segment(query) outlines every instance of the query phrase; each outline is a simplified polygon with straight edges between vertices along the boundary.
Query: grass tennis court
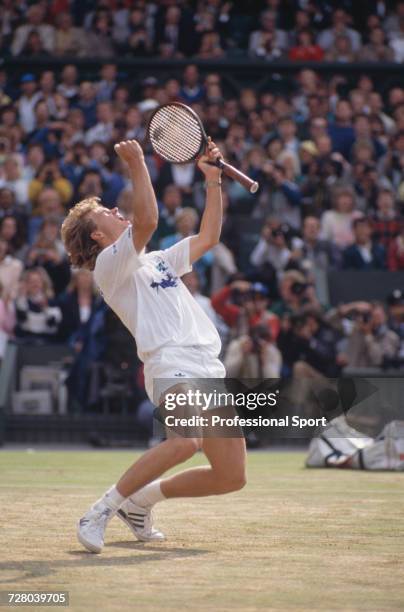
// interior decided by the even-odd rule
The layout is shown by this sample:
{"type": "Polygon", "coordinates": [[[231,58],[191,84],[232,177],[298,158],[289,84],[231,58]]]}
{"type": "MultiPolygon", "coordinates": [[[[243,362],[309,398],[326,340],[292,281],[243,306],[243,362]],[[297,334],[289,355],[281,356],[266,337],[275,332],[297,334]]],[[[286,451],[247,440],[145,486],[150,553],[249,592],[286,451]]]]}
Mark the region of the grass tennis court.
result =
{"type": "MultiPolygon", "coordinates": [[[[257,452],[249,454],[249,485],[240,492],[224,497],[162,502],[157,508],[157,524],[170,539],[162,544],[137,544],[129,531],[118,519],[113,519],[107,531],[106,547],[101,555],[87,554],[75,540],[75,522],[87,508],[135,457],[134,453],[117,451],[99,452],[65,451],[43,452],[2,451],[0,455],[0,590],[70,590],[70,610],[177,610],[182,607],[192,610],[320,610],[369,611],[402,610],[404,606],[404,491],[402,474],[303,470],[304,454],[299,452],[257,452]]],[[[188,465],[205,462],[200,454],[188,465]]]]}

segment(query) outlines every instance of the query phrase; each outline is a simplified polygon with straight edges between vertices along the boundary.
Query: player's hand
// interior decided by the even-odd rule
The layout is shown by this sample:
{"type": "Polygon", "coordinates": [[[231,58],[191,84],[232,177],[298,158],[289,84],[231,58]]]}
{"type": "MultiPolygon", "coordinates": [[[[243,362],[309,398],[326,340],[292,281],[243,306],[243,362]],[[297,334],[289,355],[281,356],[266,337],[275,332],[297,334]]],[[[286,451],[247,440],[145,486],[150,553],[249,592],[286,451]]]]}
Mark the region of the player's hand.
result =
{"type": "Polygon", "coordinates": [[[117,154],[122,160],[128,164],[135,163],[144,160],[143,151],[139,143],[135,140],[129,140],[125,141],[122,141],[115,145],[114,149],[117,154]]]}
{"type": "Polygon", "coordinates": [[[218,166],[214,165],[217,160],[222,158],[222,155],[219,149],[213,141],[209,137],[207,146],[204,154],[199,158],[198,162],[198,166],[205,176],[207,180],[219,180],[221,175],[222,170],[218,166]]]}

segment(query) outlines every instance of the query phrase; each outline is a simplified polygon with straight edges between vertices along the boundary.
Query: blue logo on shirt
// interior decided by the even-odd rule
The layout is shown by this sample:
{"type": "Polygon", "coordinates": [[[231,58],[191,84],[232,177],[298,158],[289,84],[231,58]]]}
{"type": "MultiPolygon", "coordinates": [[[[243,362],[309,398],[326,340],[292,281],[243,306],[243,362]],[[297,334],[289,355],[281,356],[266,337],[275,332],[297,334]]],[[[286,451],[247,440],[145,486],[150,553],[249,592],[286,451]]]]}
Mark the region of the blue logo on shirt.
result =
{"type": "Polygon", "coordinates": [[[161,273],[165,273],[163,277],[160,281],[153,281],[150,286],[158,291],[159,288],[165,289],[171,287],[176,287],[178,284],[178,277],[174,276],[169,270],[168,267],[162,259],[159,259],[156,265],[156,270],[161,273]]]}

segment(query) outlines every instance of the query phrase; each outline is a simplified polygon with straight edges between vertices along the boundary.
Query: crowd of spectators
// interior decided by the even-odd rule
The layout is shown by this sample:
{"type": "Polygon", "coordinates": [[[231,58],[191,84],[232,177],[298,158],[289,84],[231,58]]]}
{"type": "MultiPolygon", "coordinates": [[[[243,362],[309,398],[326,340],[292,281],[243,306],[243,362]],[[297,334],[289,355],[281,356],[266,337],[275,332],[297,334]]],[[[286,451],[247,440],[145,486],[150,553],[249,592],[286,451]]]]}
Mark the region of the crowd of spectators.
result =
{"type": "Polygon", "coordinates": [[[44,58],[51,56],[61,57],[65,56],[111,58],[115,55],[144,58],[154,56],[170,59],[194,56],[203,59],[218,59],[243,56],[272,60],[353,62],[404,61],[404,1],[390,2],[386,0],[353,1],[317,0],[241,0],[235,2],[220,0],[164,0],[153,2],[142,0],[100,0],[96,3],[79,0],[44,0],[32,4],[24,1],[3,0],[0,12],[0,48],[3,55],[44,58]]]}
{"type": "MultiPolygon", "coordinates": [[[[250,195],[237,183],[224,180],[224,222],[221,242],[198,262],[184,282],[216,325],[223,340],[223,359],[230,376],[337,376],[343,368],[400,367],[404,359],[404,295],[401,284],[386,303],[357,302],[330,309],[319,286],[330,270],[404,270],[404,88],[399,83],[382,92],[365,73],[353,82],[343,76],[325,78],[307,67],[299,72],[294,87],[287,94],[241,86],[237,93],[230,89],[220,72],[202,72],[192,63],[161,81],[150,75],[135,88],[129,86],[113,61],[105,63],[91,80],[84,80],[74,64],[16,77],[5,69],[0,70],[0,359],[9,336],[20,342],[68,342],[76,356],[72,377],[73,389],[82,405],[87,401],[86,375],[92,363],[103,357],[115,335],[126,336],[100,297],[89,272],[71,270],[60,237],[60,226],[69,208],[80,199],[97,195],[108,208],[117,205],[125,216],[131,216],[131,184],[125,168],[112,150],[118,140],[135,138],[144,144],[145,157],[156,191],[160,212],[159,224],[150,245],[154,249],[164,248],[196,232],[204,203],[203,179],[195,165],[171,166],[155,156],[144,139],[148,116],[161,103],[178,100],[191,105],[202,118],[207,130],[229,160],[261,183],[259,193],[250,195]]],[[[92,35],[91,50],[102,56],[108,51],[144,55],[158,52],[170,58],[166,46],[186,56],[195,52],[180,45],[205,39],[204,28],[214,29],[220,43],[229,50],[237,4],[206,1],[192,12],[187,3],[121,3],[99,2],[98,9],[87,12],[85,2],[66,3],[72,13],[63,13],[64,1],[32,4],[2,2],[2,43],[16,55],[27,49],[27,40],[33,31],[49,54],[82,54],[83,31],[92,35]],[[191,26],[199,35],[188,36],[191,26]]],[[[261,5],[260,28],[249,35],[249,53],[255,55],[271,41],[291,55],[302,40],[310,40],[316,60],[341,51],[338,40],[343,36],[351,54],[390,60],[398,48],[404,17],[404,3],[399,2],[393,14],[384,2],[374,3],[375,11],[365,21],[361,36],[343,6],[328,15],[325,2],[296,2],[295,24],[288,24],[283,3],[269,1],[261,5]],[[377,31],[391,40],[383,56],[377,31]]]]}

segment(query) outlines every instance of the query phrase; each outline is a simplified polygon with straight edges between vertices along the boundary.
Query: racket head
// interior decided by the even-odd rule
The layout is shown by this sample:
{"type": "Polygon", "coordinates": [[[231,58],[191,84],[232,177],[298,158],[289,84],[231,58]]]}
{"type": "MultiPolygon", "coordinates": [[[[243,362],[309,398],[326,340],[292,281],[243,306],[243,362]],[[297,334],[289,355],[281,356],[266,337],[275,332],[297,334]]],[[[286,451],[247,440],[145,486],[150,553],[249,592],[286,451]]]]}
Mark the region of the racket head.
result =
{"type": "Polygon", "coordinates": [[[154,150],[160,157],[169,162],[177,164],[186,164],[196,160],[204,151],[207,141],[207,136],[199,116],[187,105],[177,102],[171,102],[163,105],[157,108],[151,115],[147,128],[147,136],[154,150]]]}

